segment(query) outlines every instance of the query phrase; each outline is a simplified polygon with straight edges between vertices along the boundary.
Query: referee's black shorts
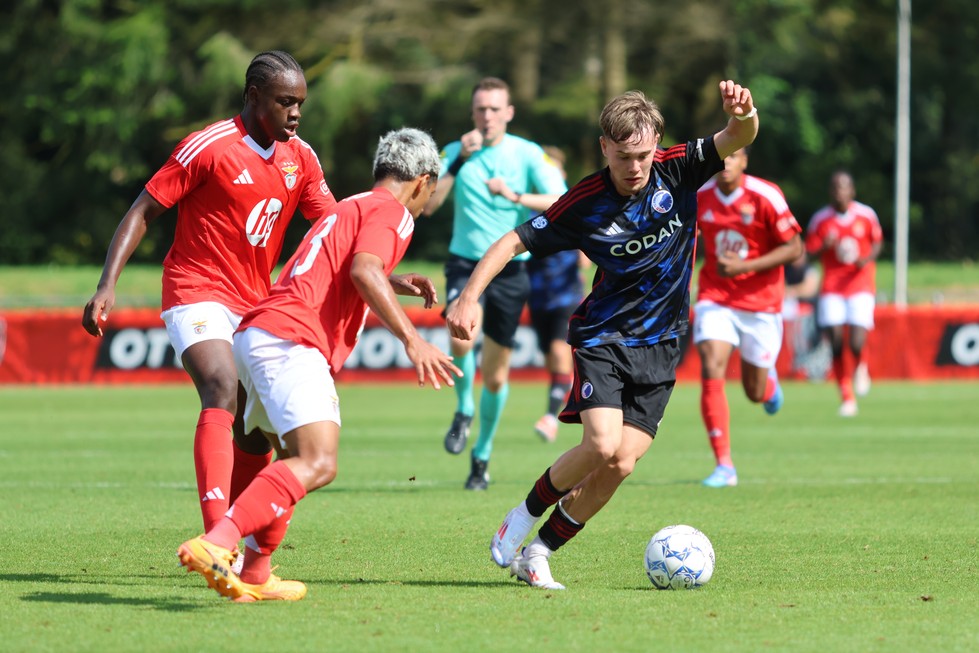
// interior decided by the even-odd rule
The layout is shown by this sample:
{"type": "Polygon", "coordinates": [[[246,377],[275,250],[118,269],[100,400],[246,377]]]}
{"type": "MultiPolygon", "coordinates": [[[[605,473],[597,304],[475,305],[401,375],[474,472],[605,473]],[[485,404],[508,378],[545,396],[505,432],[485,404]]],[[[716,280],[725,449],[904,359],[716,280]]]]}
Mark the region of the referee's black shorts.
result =
{"type": "MultiPolygon", "coordinates": [[[[521,314],[530,292],[530,284],[525,263],[521,261],[510,261],[490,283],[479,300],[483,308],[483,334],[504,347],[513,348],[521,314]]],[[[451,255],[445,266],[447,305],[457,298],[471,275],[478,261],[451,255]]]]}

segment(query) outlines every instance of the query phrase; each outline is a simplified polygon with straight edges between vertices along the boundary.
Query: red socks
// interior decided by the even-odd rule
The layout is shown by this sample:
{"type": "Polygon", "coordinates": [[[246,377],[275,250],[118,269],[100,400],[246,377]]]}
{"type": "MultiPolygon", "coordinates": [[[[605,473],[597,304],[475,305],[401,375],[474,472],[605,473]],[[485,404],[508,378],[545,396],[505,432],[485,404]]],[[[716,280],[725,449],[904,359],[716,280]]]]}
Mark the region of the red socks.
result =
{"type": "MultiPolygon", "coordinates": [[[[725,379],[702,379],[701,410],[703,421],[718,465],[733,466],[730,447],[730,413],[725,390],[725,379]]],[[[766,394],[769,392],[766,386],[766,394]]]]}
{"type": "Polygon", "coordinates": [[[778,387],[778,378],[771,372],[767,378],[766,385],[762,401],[766,402],[772,399],[775,394],[778,387]]]}
{"type": "Polygon", "coordinates": [[[229,499],[232,505],[241,493],[261,471],[271,463],[273,455],[272,451],[262,454],[251,454],[244,451],[233,441],[232,443],[234,464],[232,472],[229,499]]]}
{"type": "Polygon", "coordinates": [[[276,550],[283,540],[294,512],[294,506],[289,508],[281,518],[277,518],[265,528],[245,538],[245,544],[248,549],[240,576],[243,581],[250,584],[262,584],[267,581],[271,573],[271,554],[276,550]]]}
{"type": "MultiPolygon", "coordinates": [[[[281,533],[284,535],[287,522],[292,513],[292,507],[306,494],[306,490],[284,461],[276,461],[262,470],[236,500],[229,518],[221,520],[214,528],[208,531],[206,539],[225,548],[232,549],[243,535],[257,534],[277,522],[281,525],[281,533]]],[[[275,530],[268,532],[270,539],[274,539],[275,530]]]]}
{"type": "Polygon", "coordinates": [[[231,429],[234,417],[231,413],[222,409],[209,408],[201,411],[194,438],[194,459],[198,491],[201,503],[204,530],[208,531],[228,511],[233,462],[231,429]]]}
{"type": "Polygon", "coordinates": [[[833,371],[837,381],[843,401],[849,401],[855,398],[852,381],[852,375],[847,368],[845,354],[838,356],[834,356],[832,362],[833,371]]]}

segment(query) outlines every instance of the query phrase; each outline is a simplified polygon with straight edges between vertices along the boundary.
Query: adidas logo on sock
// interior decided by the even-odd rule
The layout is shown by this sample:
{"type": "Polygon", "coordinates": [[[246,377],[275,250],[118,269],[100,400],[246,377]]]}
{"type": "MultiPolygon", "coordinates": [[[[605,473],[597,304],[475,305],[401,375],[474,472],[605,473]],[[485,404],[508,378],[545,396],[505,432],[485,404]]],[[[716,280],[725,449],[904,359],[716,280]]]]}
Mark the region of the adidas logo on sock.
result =
{"type": "Polygon", "coordinates": [[[282,516],[286,511],[288,509],[279,506],[273,502],[271,506],[277,518],[282,516]]]}
{"type": "Polygon", "coordinates": [[[219,486],[207,491],[207,492],[201,499],[202,502],[213,500],[225,500],[225,496],[219,486]]]}

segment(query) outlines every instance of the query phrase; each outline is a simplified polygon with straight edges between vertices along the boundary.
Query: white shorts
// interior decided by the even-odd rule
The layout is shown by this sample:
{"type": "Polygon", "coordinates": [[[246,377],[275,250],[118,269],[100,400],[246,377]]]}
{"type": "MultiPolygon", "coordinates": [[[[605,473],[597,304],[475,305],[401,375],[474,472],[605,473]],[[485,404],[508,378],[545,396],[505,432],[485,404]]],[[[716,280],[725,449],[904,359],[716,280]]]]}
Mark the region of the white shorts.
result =
{"type": "Polygon", "coordinates": [[[818,299],[817,312],[817,322],[820,327],[828,327],[839,326],[847,324],[862,327],[868,330],[874,329],[875,296],[867,291],[849,296],[834,294],[821,294],[818,299]]]}
{"type": "Polygon", "coordinates": [[[233,353],[240,380],[247,394],[244,416],[245,433],[257,428],[277,435],[281,446],[286,448],[281,436],[303,425],[329,420],[341,425],[338,397],[328,362],[319,350],[284,340],[258,328],[251,327],[234,335],[233,353]]]}
{"type": "Polygon", "coordinates": [[[199,303],[175,306],[163,312],[161,317],[165,323],[169,339],[179,359],[190,346],[203,341],[217,339],[224,340],[231,344],[233,335],[243,317],[236,314],[220,303],[214,302],[201,302],[199,303]]]}
{"type": "Polygon", "coordinates": [[[699,343],[706,340],[716,340],[727,342],[740,349],[740,356],[746,362],[760,368],[770,369],[775,366],[781,347],[783,336],[783,322],[781,314],[738,310],[719,305],[711,301],[698,301],[694,308],[694,342],[699,343]]]}

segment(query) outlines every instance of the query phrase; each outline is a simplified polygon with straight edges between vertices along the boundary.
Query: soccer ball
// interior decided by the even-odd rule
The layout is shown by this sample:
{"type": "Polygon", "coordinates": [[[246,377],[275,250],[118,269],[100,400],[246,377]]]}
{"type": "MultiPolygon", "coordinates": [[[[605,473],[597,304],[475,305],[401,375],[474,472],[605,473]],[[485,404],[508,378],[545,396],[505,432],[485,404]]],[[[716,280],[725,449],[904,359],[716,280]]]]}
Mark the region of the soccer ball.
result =
{"type": "Polygon", "coordinates": [[[644,562],[645,572],[656,589],[692,589],[705,585],[710,579],[713,573],[715,562],[715,555],[710,540],[700,531],[688,525],[672,525],[659,530],[650,540],[646,548],[644,562]]]}

